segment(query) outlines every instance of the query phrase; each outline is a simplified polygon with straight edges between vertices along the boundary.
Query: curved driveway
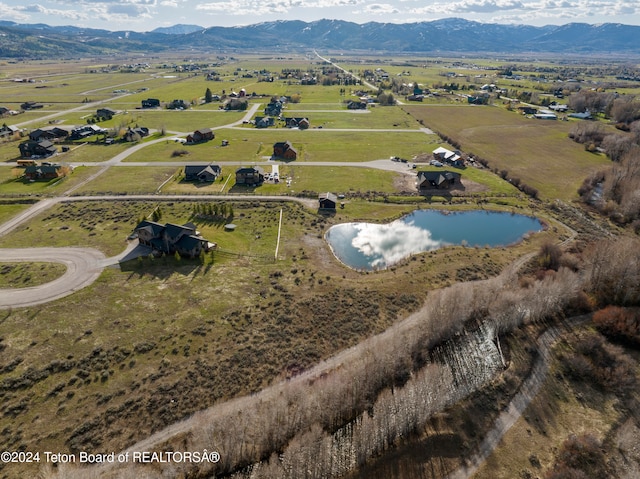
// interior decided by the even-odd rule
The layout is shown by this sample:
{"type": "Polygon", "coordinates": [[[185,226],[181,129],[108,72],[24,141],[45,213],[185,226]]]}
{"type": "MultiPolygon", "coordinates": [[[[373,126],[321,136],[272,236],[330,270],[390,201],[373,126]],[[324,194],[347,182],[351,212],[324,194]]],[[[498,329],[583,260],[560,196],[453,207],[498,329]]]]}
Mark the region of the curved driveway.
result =
{"type": "Polygon", "coordinates": [[[89,285],[97,279],[103,268],[99,263],[106,258],[101,252],[90,248],[54,248],[41,248],[0,249],[0,262],[52,262],[64,264],[68,268],[62,276],[50,282],[37,286],[14,289],[0,289],[0,308],[4,309],[9,308],[31,306],[44,303],[61,298],[89,285]]]}
{"type": "Polygon", "coordinates": [[[130,242],[123,252],[116,256],[107,258],[102,252],[92,248],[66,247],[22,248],[0,249],[0,262],[51,262],[63,264],[67,268],[64,274],[55,280],[41,285],[23,288],[12,288],[0,289],[0,309],[31,306],[46,303],[69,295],[93,283],[100,275],[104,268],[118,263],[123,260],[128,260],[142,254],[147,254],[151,251],[135,242],[130,242]]]}

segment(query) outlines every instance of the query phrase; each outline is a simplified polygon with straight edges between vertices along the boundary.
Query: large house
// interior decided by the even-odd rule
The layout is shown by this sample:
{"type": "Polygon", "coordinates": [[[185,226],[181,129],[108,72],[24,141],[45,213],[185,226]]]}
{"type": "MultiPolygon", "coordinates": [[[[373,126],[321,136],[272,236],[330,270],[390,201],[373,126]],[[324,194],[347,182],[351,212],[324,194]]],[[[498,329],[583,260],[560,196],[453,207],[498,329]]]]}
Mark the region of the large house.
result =
{"type": "Polygon", "coordinates": [[[129,142],[133,142],[138,141],[143,138],[149,135],[149,129],[145,127],[137,127],[133,128],[128,128],[126,132],[123,137],[125,141],[129,142]]]}
{"type": "Polygon", "coordinates": [[[187,165],[184,169],[185,176],[185,180],[189,181],[214,182],[221,173],[221,167],[218,165],[208,165],[204,166],[198,165],[187,165]]]}
{"type": "Polygon", "coordinates": [[[195,225],[188,223],[184,225],[178,225],[170,223],[163,225],[159,223],[145,220],[136,226],[134,232],[138,237],[139,243],[150,247],[155,251],[167,254],[174,254],[177,252],[180,256],[189,257],[198,257],[202,251],[206,252],[215,247],[215,244],[209,242],[201,236],[197,231],[195,225]]]}
{"type": "Polygon", "coordinates": [[[104,107],[96,110],[96,117],[110,119],[118,113],[114,110],[109,108],[104,107]]]}
{"type": "Polygon", "coordinates": [[[186,142],[191,144],[203,142],[211,140],[215,138],[214,132],[209,128],[204,128],[195,131],[186,137],[186,142]]]}
{"type": "Polygon", "coordinates": [[[418,190],[427,189],[447,189],[460,182],[461,175],[459,173],[447,171],[420,171],[417,176],[417,186],[418,190]]]}
{"type": "Polygon", "coordinates": [[[44,105],[36,102],[34,101],[28,101],[21,104],[21,109],[23,110],[27,110],[40,109],[44,107],[44,105]]]}
{"type": "Polygon", "coordinates": [[[69,133],[67,130],[57,127],[52,127],[50,128],[39,128],[30,132],[29,135],[29,139],[35,141],[47,140],[52,141],[69,137],[69,133]]]}
{"type": "Polygon", "coordinates": [[[310,123],[308,119],[300,117],[295,117],[297,118],[285,118],[286,127],[291,128],[307,129],[310,127],[310,123]]]}
{"type": "Polygon", "coordinates": [[[274,126],[275,122],[273,117],[267,116],[256,116],[254,122],[255,120],[255,124],[256,128],[266,128],[272,126],[274,126]]]}
{"type": "Polygon", "coordinates": [[[244,167],[236,170],[236,184],[253,186],[262,184],[264,180],[264,171],[259,167],[244,167]]]}
{"type": "Polygon", "coordinates": [[[284,142],[278,142],[274,144],[273,149],[273,157],[277,158],[281,158],[287,160],[297,160],[297,151],[292,145],[289,140],[284,142]]]}
{"type": "Polygon", "coordinates": [[[54,179],[65,175],[65,170],[60,166],[62,165],[54,164],[52,165],[30,165],[25,168],[24,176],[30,180],[45,180],[54,179]]]}
{"type": "Polygon", "coordinates": [[[53,143],[47,140],[37,141],[31,140],[21,143],[19,146],[20,153],[22,158],[41,157],[46,157],[51,156],[57,153],[57,150],[53,143]]]}

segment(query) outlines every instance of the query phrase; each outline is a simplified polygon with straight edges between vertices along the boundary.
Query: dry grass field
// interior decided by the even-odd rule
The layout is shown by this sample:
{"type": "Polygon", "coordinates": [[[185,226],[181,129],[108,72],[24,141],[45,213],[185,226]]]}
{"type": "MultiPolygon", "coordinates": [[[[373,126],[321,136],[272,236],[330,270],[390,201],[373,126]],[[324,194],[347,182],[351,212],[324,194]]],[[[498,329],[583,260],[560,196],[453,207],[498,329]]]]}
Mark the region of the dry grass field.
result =
{"type": "Polygon", "coordinates": [[[539,190],[542,197],[548,199],[558,198],[568,200],[577,198],[577,189],[589,174],[602,168],[611,163],[604,155],[585,151],[584,146],[577,144],[567,137],[573,122],[568,122],[531,119],[498,107],[484,106],[463,106],[455,107],[410,105],[403,108],[432,129],[446,135],[459,142],[463,151],[487,159],[491,168],[508,171],[510,176],[519,178],[525,183],[539,190]]]}

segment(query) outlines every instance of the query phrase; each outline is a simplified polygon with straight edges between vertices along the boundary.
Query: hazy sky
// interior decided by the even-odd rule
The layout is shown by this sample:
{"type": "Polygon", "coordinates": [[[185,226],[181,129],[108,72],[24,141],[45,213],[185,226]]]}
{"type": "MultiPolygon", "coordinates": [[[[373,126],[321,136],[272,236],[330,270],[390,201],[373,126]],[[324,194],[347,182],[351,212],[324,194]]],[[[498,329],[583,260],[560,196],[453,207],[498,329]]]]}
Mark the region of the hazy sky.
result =
{"type": "Polygon", "coordinates": [[[436,20],[441,18],[456,17],[488,23],[510,23],[540,25],[580,22],[593,24],[609,22],[640,25],[640,0],[454,0],[450,2],[443,0],[44,0],[32,3],[28,0],[0,0],[0,19],[24,23],[45,23],[51,25],[71,25],[112,30],[150,31],[158,27],[179,24],[193,24],[205,27],[243,25],[276,20],[299,20],[310,21],[326,18],[365,23],[369,21],[399,23],[436,20]]]}

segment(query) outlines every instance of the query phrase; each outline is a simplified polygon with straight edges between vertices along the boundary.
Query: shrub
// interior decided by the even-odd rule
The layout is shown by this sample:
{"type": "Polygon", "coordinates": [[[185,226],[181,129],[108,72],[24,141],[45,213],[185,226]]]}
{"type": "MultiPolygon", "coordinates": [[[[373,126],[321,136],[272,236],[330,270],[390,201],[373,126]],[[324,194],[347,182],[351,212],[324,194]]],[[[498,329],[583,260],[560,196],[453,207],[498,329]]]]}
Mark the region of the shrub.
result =
{"type": "Polygon", "coordinates": [[[597,329],[603,334],[612,340],[618,342],[637,348],[640,348],[640,309],[636,308],[623,308],[615,306],[609,306],[596,312],[593,317],[593,321],[597,329]]]}

